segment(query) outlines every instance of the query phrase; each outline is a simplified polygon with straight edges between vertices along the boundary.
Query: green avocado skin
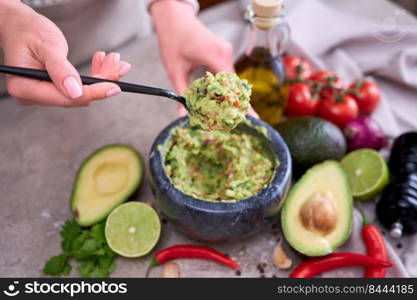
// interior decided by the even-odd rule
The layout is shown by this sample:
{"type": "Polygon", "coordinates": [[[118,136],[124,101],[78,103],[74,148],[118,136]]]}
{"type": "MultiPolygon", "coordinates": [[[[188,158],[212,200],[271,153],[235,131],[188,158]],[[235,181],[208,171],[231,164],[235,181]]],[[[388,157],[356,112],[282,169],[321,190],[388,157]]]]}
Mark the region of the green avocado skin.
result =
{"type": "Polygon", "coordinates": [[[346,154],[346,142],[342,132],[337,126],[327,121],[317,117],[295,117],[273,126],[281,135],[289,147],[291,155],[293,159],[293,167],[295,176],[299,176],[310,167],[326,160],[339,160],[346,154]]]}
{"type": "Polygon", "coordinates": [[[132,147],[124,144],[111,144],[101,147],[92,153],[83,161],[78,170],[75,179],[72,190],[70,201],[70,208],[78,225],[85,227],[89,227],[105,219],[110,212],[118,205],[134,197],[138,191],[144,175],[144,163],[141,154],[132,147]],[[79,201],[83,201],[77,195],[78,190],[83,183],[81,179],[81,175],[83,171],[89,164],[92,158],[100,155],[105,151],[110,151],[118,148],[126,149],[131,152],[137,160],[139,168],[140,168],[138,176],[132,180],[130,187],[124,191],[124,195],[116,200],[110,209],[104,210],[97,206],[96,214],[95,216],[91,216],[86,220],[79,219],[78,206],[79,201]]]}

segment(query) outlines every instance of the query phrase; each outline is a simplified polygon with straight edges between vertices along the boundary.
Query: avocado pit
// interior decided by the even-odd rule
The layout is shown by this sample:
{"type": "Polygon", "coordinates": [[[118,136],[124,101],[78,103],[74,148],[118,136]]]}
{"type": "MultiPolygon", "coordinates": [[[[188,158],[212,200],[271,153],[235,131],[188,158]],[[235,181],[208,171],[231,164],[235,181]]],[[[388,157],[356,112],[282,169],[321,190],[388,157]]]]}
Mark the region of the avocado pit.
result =
{"type": "Polygon", "coordinates": [[[324,192],[320,191],[313,194],[301,207],[300,212],[300,216],[302,224],[306,229],[310,231],[319,233],[322,235],[327,235],[335,229],[337,222],[338,217],[332,193],[329,191],[324,192]]]}

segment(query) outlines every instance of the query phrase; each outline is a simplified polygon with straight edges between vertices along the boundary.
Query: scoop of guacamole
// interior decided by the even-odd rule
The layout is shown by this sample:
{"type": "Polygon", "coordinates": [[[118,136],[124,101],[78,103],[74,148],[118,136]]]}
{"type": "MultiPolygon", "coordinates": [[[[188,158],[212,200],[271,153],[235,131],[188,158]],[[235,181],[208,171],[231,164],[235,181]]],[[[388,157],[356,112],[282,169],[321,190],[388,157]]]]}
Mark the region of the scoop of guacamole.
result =
{"type": "Polygon", "coordinates": [[[203,200],[232,202],[253,196],[266,187],[273,175],[278,162],[263,145],[260,138],[237,129],[231,132],[207,131],[185,127],[176,127],[171,130],[171,136],[165,145],[163,150],[165,170],[168,176],[177,189],[190,196],[203,200]]]}
{"type": "Polygon", "coordinates": [[[235,73],[225,72],[220,72],[214,75],[208,71],[205,76],[194,81],[184,94],[187,106],[190,108],[189,119],[191,126],[197,126],[204,130],[209,131],[217,130],[220,131],[229,131],[234,128],[245,119],[245,115],[248,111],[251,92],[251,85],[245,80],[240,79],[235,73]]]}

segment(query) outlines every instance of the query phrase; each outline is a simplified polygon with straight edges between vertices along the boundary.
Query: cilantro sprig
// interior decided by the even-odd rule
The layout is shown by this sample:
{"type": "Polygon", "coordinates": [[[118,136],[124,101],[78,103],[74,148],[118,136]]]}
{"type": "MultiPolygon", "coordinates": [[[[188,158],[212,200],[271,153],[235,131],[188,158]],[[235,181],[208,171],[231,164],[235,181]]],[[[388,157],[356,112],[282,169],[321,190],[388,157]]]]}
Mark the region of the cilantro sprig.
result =
{"type": "Polygon", "coordinates": [[[89,228],[82,228],[74,220],[67,220],[61,228],[60,235],[62,239],[61,243],[62,253],[52,257],[45,263],[43,270],[44,274],[56,277],[63,276],[67,276],[71,271],[72,267],[70,263],[71,258],[73,258],[81,263],[78,268],[79,273],[84,277],[89,278],[101,278],[108,277],[114,271],[115,267],[114,259],[116,255],[107,244],[104,233],[104,222],[99,223],[89,228]]]}

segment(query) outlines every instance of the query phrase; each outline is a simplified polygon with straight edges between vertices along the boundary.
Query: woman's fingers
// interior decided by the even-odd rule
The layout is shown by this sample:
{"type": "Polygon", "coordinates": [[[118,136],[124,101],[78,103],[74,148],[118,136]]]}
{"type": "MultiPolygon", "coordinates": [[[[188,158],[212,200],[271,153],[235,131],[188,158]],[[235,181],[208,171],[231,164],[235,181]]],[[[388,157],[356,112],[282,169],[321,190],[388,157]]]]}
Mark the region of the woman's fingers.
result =
{"type": "MultiPolygon", "coordinates": [[[[122,62],[122,64],[118,69],[118,73],[119,77],[122,77],[128,73],[132,67],[131,64],[130,64],[126,62],[122,62]]],[[[117,72],[117,69],[116,70],[117,72]]]]}
{"type": "Polygon", "coordinates": [[[118,53],[112,52],[105,57],[101,66],[101,70],[105,70],[111,68],[113,65],[118,63],[119,61],[120,63],[120,54],[118,53]]]}
{"type": "Polygon", "coordinates": [[[195,49],[187,49],[187,55],[190,61],[192,61],[194,65],[202,65],[208,67],[212,72],[217,73],[221,71],[234,72],[233,61],[233,48],[231,44],[227,41],[220,39],[206,29],[204,27],[203,31],[207,37],[208,42],[198,44],[195,49]]]}
{"type": "Polygon", "coordinates": [[[39,81],[17,77],[11,77],[8,81],[9,91],[12,91],[12,96],[18,99],[18,104],[28,105],[33,104],[53,106],[74,107],[90,105],[90,101],[102,99],[120,94],[120,89],[116,84],[110,83],[101,83],[90,85],[86,85],[82,86],[83,95],[77,99],[73,99],[62,94],[54,84],[46,81],[39,81]],[[14,89],[15,85],[20,87],[18,89],[14,89]]]}
{"type": "Polygon", "coordinates": [[[92,68],[91,73],[94,74],[98,73],[101,67],[106,56],[105,52],[101,51],[97,51],[93,56],[92,61],[92,68]]]}
{"type": "Polygon", "coordinates": [[[106,56],[104,52],[96,52],[92,60],[92,67],[91,76],[112,80],[117,80],[121,77],[128,73],[132,66],[128,63],[120,60],[120,54],[116,53],[111,53],[106,56]]]}
{"type": "Polygon", "coordinates": [[[84,93],[83,98],[85,99],[81,99],[85,102],[90,102],[94,100],[99,100],[114,96],[120,93],[121,91],[120,87],[118,85],[111,83],[103,82],[105,83],[99,83],[91,85],[84,85],[83,87],[84,93]]]}
{"type": "Polygon", "coordinates": [[[174,88],[177,92],[177,93],[181,94],[187,89],[188,85],[188,80],[189,76],[187,72],[179,72],[176,74],[172,76],[174,77],[170,77],[171,80],[174,86],[174,88]]]}
{"type": "Polygon", "coordinates": [[[19,99],[19,102],[23,104],[28,104],[31,102],[41,105],[60,106],[68,107],[75,106],[79,103],[81,103],[80,99],[73,99],[64,95],[58,89],[55,84],[48,82],[29,79],[17,77],[10,77],[7,81],[8,89],[9,93],[15,98],[19,99]],[[15,88],[16,85],[19,88],[15,88]]]}
{"type": "Polygon", "coordinates": [[[95,77],[112,80],[118,80],[128,72],[132,67],[129,63],[122,61],[119,62],[111,66],[106,68],[102,67],[97,73],[93,73],[92,76],[95,77]]]}
{"type": "Polygon", "coordinates": [[[45,66],[47,71],[58,90],[64,95],[72,99],[77,99],[83,95],[83,91],[81,82],[80,77],[77,71],[73,65],[67,60],[66,56],[57,51],[50,51],[45,57],[45,66]]]}
{"type": "Polygon", "coordinates": [[[189,82],[189,74],[191,70],[192,64],[186,61],[182,61],[175,57],[165,59],[165,63],[168,76],[172,83],[176,92],[181,94],[188,88],[189,82]]]}
{"type": "MultiPolygon", "coordinates": [[[[111,83],[102,83],[91,85],[81,85],[79,82],[79,75],[73,66],[64,58],[55,53],[50,55],[47,59],[45,65],[54,83],[13,76],[7,76],[7,85],[9,93],[17,99],[17,103],[23,105],[41,105],[71,107],[88,106],[91,101],[102,99],[116,95],[121,92],[120,88],[115,84],[111,83]]],[[[92,71],[97,72],[92,76],[113,80],[117,80],[131,69],[131,65],[127,62],[121,61],[119,56],[113,53],[106,56],[104,52],[99,51],[94,54],[92,61],[92,71]]]]}

